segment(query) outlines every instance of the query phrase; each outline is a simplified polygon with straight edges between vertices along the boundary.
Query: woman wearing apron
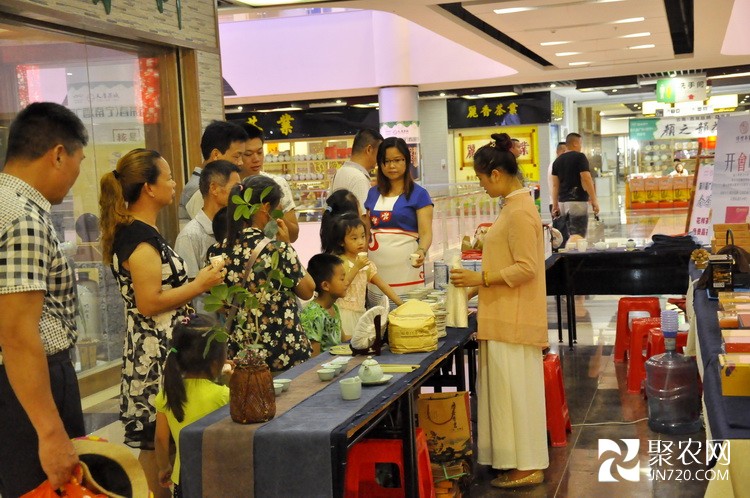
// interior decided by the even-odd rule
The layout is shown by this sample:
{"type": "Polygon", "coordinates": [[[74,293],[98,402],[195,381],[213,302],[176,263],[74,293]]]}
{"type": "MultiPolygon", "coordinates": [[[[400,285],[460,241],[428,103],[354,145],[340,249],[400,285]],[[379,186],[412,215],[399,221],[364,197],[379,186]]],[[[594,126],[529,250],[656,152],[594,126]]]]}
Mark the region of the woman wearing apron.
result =
{"type": "MultiPolygon", "coordinates": [[[[369,258],[375,263],[382,279],[391,286],[396,293],[403,297],[410,289],[424,285],[423,261],[432,242],[433,203],[427,191],[413,181],[411,174],[411,156],[406,142],[402,138],[390,137],[381,142],[377,155],[377,186],[370,189],[365,205],[369,215],[372,236],[369,247],[369,258]],[[418,254],[417,259],[412,263],[411,254],[418,254]]],[[[382,293],[375,285],[368,285],[368,302],[373,303],[381,302],[382,293]]]]}

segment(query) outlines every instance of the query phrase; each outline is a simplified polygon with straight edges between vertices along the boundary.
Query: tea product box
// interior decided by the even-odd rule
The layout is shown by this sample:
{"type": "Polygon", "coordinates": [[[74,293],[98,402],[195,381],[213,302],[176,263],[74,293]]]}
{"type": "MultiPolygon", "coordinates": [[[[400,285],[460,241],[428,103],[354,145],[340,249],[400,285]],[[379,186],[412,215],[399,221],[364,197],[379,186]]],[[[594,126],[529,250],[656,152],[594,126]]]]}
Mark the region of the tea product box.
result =
{"type": "Polygon", "coordinates": [[[688,183],[688,177],[673,177],[672,180],[673,197],[674,201],[689,201],[690,195],[690,186],[688,183]]]}
{"type": "Polygon", "coordinates": [[[718,354],[721,373],[720,378],[721,378],[722,394],[725,396],[750,396],[750,354],[743,353],[718,354]]]}
{"type": "Polygon", "coordinates": [[[658,202],[660,194],[659,183],[660,178],[655,177],[644,179],[644,185],[646,193],[646,197],[645,202],[658,202]]]}
{"type": "Polygon", "coordinates": [[[720,329],[735,329],[739,328],[739,321],[736,311],[718,311],[717,313],[720,329]]]}
{"type": "Polygon", "coordinates": [[[645,186],[643,178],[631,178],[628,183],[632,203],[641,203],[645,202],[645,186]]]}
{"type": "Polygon", "coordinates": [[[722,330],[722,336],[724,347],[724,351],[727,353],[750,353],[750,329],[732,329],[728,330],[722,330]]]}
{"type": "Polygon", "coordinates": [[[660,196],[659,201],[662,203],[670,203],[674,200],[673,193],[673,178],[668,176],[659,178],[659,186],[660,196]]]}
{"type": "Polygon", "coordinates": [[[750,312],[742,312],[738,313],[738,318],[739,326],[744,328],[745,327],[750,328],[750,312]]]}

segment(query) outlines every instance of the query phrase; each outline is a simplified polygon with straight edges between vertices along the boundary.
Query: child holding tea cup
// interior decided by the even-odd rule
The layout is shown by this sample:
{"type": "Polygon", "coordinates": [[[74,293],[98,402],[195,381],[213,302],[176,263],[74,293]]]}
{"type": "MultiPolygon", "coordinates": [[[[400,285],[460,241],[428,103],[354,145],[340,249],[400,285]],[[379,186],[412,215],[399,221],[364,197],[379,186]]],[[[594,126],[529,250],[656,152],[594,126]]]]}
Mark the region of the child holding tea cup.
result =
{"type": "Polygon", "coordinates": [[[315,282],[316,297],[300,312],[300,321],[304,331],[311,343],[313,351],[313,356],[317,356],[321,351],[325,351],[341,342],[341,321],[339,307],[335,304],[337,300],[345,295],[347,286],[345,282],[345,271],[342,261],[334,255],[323,253],[312,257],[308,264],[308,272],[315,282]]]}
{"type": "Polygon", "coordinates": [[[173,329],[171,347],[165,362],[163,380],[163,388],[153,400],[157,411],[154,443],[160,484],[164,487],[174,484],[173,496],[182,497],[180,489],[180,454],[179,435],[182,428],[223,406],[229,403],[229,387],[214,383],[221,376],[231,376],[233,368],[231,362],[226,362],[227,352],[226,342],[213,341],[205,354],[207,342],[211,329],[217,324],[213,318],[202,314],[194,314],[187,317],[179,318],[173,329]],[[174,466],[171,465],[169,455],[170,439],[174,441],[177,449],[174,466]]]}
{"type": "Polygon", "coordinates": [[[332,220],[326,233],[322,235],[322,244],[324,252],[339,256],[344,263],[348,288],[345,295],[336,302],[341,310],[342,332],[343,341],[350,339],[359,319],[365,313],[365,300],[368,283],[374,284],[385,295],[397,305],[403,304],[402,300],[396,292],[378,275],[376,266],[367,257],[367,243],[364,224],[359,216],[353,213],[346,213],[332,220]]]}

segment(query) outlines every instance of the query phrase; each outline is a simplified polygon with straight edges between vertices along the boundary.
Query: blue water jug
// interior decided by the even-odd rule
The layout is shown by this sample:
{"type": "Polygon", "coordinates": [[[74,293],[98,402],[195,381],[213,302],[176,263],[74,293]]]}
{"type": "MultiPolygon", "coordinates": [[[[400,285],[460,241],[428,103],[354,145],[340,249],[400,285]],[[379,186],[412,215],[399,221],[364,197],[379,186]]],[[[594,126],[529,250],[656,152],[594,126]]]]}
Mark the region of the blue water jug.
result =
{"type": "Polygon", "coordinates": [[[700,398],[698,386],[698,372],[695,358],[682,355],[675,351],[675,347],[677,328],[675,315],[673,324],[670,316],[669,325],[662,320],[666,352],[649,358],[645,365],[646,371],[646,393],[648,398],[649,426],[653,431],[668,434],[690,434],[701,430],[700,409],[700,398]]]}

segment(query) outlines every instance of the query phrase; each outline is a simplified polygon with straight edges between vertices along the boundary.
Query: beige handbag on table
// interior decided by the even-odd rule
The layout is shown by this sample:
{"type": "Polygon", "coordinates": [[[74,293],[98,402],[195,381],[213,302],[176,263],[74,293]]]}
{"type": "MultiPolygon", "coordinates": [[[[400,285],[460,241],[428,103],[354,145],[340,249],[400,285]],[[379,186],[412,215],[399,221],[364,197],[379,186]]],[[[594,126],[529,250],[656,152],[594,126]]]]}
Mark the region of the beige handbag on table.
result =
{"type": "Polygon", "coordinates": [[[433,351],[437,349],[437,329],[435,317],[432,309],[429,304],[416,300],[409,300],[389,314],[388,339],[391,351],[397,354],[433,351]]]}

